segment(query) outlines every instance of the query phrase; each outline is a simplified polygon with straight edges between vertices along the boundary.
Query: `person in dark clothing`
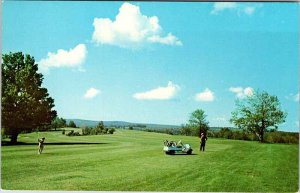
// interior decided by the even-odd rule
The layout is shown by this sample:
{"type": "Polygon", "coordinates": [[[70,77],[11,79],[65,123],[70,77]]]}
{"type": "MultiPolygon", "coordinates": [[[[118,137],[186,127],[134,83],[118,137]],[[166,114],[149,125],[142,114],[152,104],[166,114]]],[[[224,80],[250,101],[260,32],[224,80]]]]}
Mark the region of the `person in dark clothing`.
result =
{"type": "Polygon", "coordinates": [[[206,135],[203,133],[201,133],[200,140],[200,152],[202,149],[203,153],[205,150],[205,146],[207,139],[206,135]]]}

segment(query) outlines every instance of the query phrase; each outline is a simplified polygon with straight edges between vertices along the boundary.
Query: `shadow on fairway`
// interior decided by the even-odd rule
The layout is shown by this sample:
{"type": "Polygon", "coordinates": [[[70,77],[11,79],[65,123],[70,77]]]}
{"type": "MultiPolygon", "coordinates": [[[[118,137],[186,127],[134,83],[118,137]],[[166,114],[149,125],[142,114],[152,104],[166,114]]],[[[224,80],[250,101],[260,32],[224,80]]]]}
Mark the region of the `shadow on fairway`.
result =
{"type": "MultiPolygon", "coordinates": [[[[101,143],[85,142],[55,142],[51,143],[45,143],[44,142],[45,146],[52,145],[94,145],[109,144],[107,143],[101,143]]],[[[16,144],[12,144],[9,142],[2,142],[1,145],[4,146],[22,145],[38,145],[38,143],[31,143],[17,142],[16,144]]]]}
{"type": "Polygon", "coordinates": [[[170,156],[190,156],[197,155],[199,154],[195,154],[193,153],[191,154],[167,154],[170,156]]]}

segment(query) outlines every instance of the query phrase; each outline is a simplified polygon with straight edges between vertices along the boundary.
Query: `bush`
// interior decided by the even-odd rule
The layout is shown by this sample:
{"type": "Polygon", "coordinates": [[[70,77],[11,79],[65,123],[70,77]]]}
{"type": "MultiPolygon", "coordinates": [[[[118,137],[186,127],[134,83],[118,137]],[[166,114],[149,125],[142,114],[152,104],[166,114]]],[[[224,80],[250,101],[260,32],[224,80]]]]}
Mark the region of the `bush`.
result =
{"type": "Polygon", "coordinates": [[[170,129],[165,129],[165,133],[171,135],[173,135],[174,134],[172,130],[170,129]]]}
{"type": "Polygon", "coordinates": [[[72,130],[65,135],[69,136],[73,136],[74,130],[72,130]]]}
{"type": "Polygon", "coordinates": [[[91,129],[87,127],[83,127],[85,128],[82,128],[82,135],[90,135],[91,131],[91,129]]]}
{"type": "Polygon", "coordinates": [[[1,128],[1,139],[4,139],[9,137],[5,134],[4,128],[1,128]]]}
{"type": "Polygon", "coordinates": [[[70,132],[65,135],[70,136],[80,136],[80,133],[78,132],[74,132],[74,130],[71,130],[70,132]]]}
{"type": "Polygon", "coordinates": [[[80,136],[80,133],[79,132],[75,132],[74,131],[73,136],[80,136]]]}
{"type": "Polygon", "coordinates": [[[108,132],[110,133],[108,134],[112,134],[116,131],[115,130],[114,128],[110,128],[108,132]]]}
{"type": "Polygon", "coordinates": [[[102,132],[104,133],[102,134],[107,134],[108,132],[108,128],[104,128],[102,132]]]}
{"type": "Polygon", "coordinates": [[[298,133],[286,132],[274,131],[276,132],[267,132],[265,135],[265,141],[271,143],[284,143],[295,144],[299,143],[299,137],[298,133]]]}

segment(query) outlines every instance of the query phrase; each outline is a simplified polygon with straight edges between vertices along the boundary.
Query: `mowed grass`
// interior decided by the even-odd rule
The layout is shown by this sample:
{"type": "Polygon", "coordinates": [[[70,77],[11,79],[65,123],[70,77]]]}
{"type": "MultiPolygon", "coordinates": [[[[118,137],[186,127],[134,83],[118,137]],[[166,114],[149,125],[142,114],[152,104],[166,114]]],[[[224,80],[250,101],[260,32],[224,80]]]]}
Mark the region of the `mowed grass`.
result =
{"type": "Polygon", "coordinates": [[[112,135],[82,136],[70,137],[62,135],[60,131],[56,132],[50,132],[23,134],[19,136],[19,141],[29,143],[29,145],[7,146],[2,146],[1,184],[3,189],[10,190],[82,190],[105,191],[133,191],[212,192],[227,192],[231,191],[238,192],[298,192],[298,145],[274,144],[262,144],[255,142],[208,138],[205,152],[199,152],[199,139],[195,137],[177,136],[139,131],[118,130],[112,135]],[[175,140],[181,140],[185,143],[191,144],[194,150],[193,155],[165,155],[162,150],[164,139],[175,140]],[[37,137],[46,137],[46,143],[55,143],[45,145],[44,154],[37,155],[37,137]]]}

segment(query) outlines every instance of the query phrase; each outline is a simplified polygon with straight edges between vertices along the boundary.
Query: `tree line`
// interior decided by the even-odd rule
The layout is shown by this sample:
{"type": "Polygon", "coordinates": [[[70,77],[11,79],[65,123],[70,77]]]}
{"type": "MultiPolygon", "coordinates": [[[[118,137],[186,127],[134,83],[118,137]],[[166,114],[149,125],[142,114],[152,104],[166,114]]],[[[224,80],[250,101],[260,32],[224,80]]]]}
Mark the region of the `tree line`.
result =
{"type": "Polygon", "coordinates": [[[81,133],[78,131],[71,130],[67,134],[64,129],[62,132],[62,134],[65,134],[67,136],[80,136],[93,135],[97,135],[112,134],[116,131],[115,128],[109,128],[105,127],[103,121],[101,121],[96,125],[98,126],[93,127],[89,127],[85,126],[81,129],[81,133]]]}

